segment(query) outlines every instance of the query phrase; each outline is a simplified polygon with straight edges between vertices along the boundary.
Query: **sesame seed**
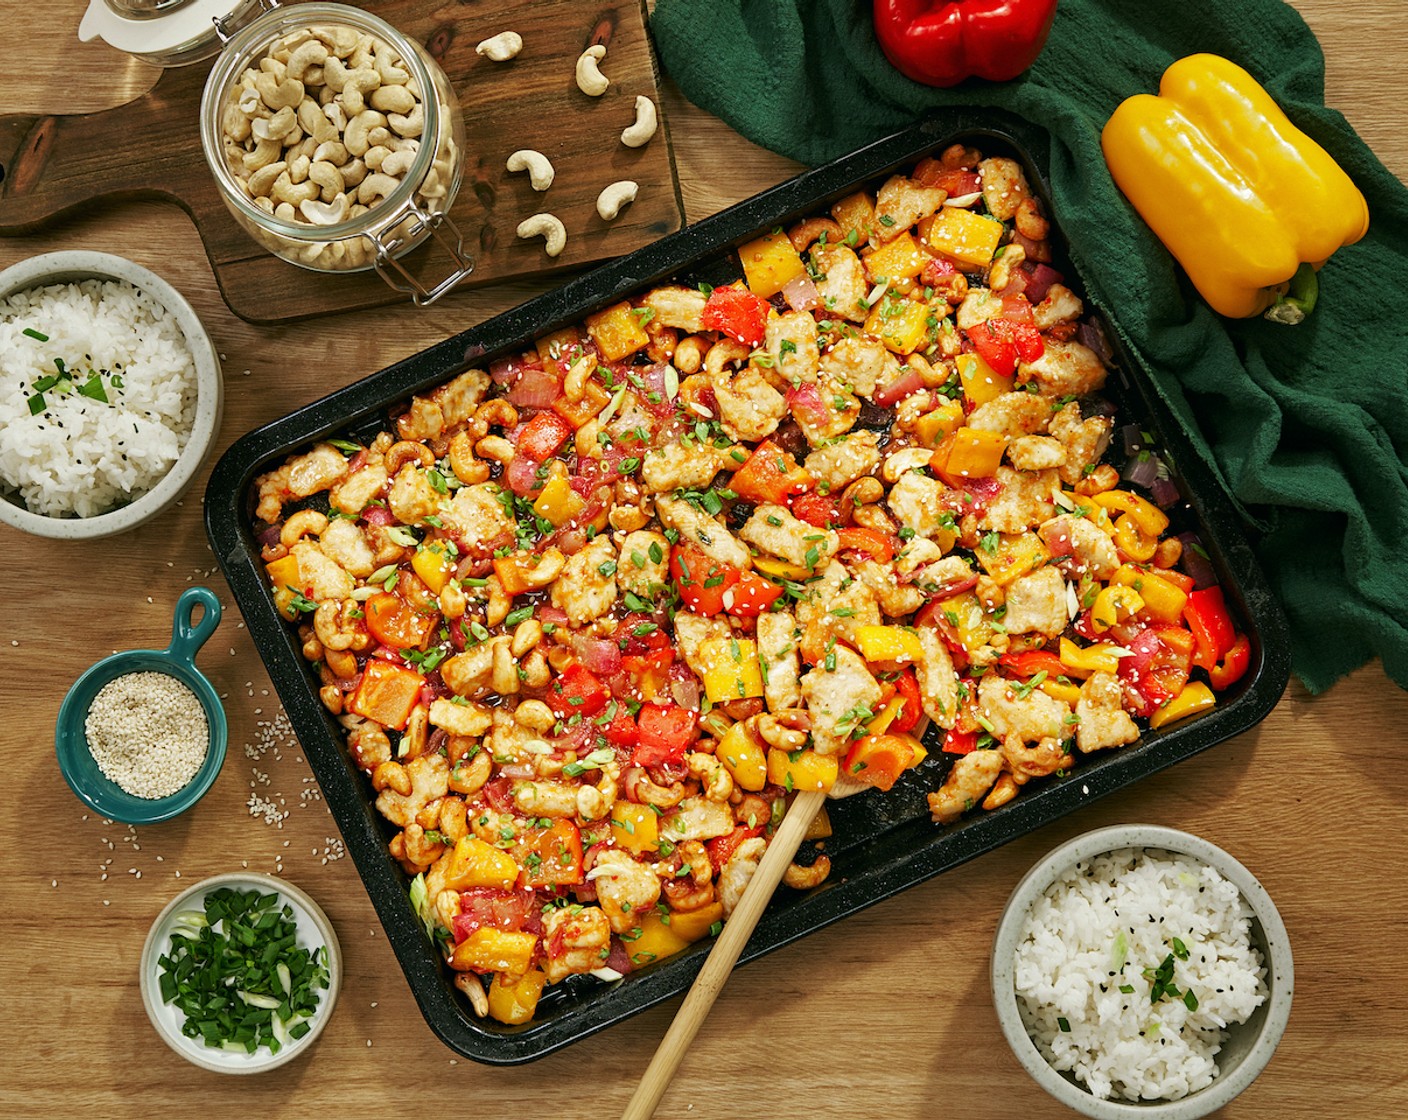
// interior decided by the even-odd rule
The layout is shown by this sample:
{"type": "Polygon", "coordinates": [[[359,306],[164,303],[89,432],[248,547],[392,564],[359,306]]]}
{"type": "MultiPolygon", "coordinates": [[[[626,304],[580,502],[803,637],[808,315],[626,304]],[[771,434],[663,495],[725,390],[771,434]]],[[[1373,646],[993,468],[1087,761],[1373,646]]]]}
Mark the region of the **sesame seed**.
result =
{"type": "Polygon", "coordinates": [[[187,785],[203,764],[209,747],[209,725],[199,699],[185,684],[165,672],[140,672],[121,675],[100,689],[86,715],[85,732],[90,752],[104,775],[132,796],[151,799],[169,796],[187,785]]]}

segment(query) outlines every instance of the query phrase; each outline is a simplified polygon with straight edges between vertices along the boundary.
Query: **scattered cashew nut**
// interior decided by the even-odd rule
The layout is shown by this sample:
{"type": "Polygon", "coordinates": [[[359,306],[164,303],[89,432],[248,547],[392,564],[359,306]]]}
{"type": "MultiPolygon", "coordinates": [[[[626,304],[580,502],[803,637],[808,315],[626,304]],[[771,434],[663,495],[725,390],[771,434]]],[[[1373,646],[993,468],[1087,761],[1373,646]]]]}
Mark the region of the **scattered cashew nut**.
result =
{"type": "Polygon", "coordinates": [[[541,235],[545,242],[545,252],[550,257],[555,257],[563,251],[567,238],[565,226],[558,218],[549,213],[539,213],[525,220],[518,225],[516,232],[518,237],[526,239],[541,235]]]}
{"type": "Polygon", "coordinates": [[[610,221],[617,217],[622,208],[636,199],[638,192],[638,183],[627,180],[612,183],[600,192],[596,204],[596,208],[599,215],[603,220],[610,221]]]}
{"type": "Polygon", "coordinates": [[[576,81],[579,89],[588,96],[598,97],[605,93],[610,84],[609,79],[599,70],[599,62],[606,56],[606,46],[598,44],[587,48],[577,60],[575,71],[576,81]]]}
{"type": "Polygon", "coordinates": [[[331,201],[325,203],[315,199],[305,200],[299,203],[299,211],[307,221],[315,225],[324,226],[336,225],[347,218],[348,208],[348,195],[339,192],[331,201]]]}
{"type": "Polygon", "coordinates": [[[476,53],[495,62],[503,62],[512,59],[521,51],[523,44],[522,36],[515,32],[504,32],[482,41],[476,47],[476,53]]]}
{"type": "Polygon", "coordinates": [[[553,166],[546,156],[539,152],[529,149],[521,149],[511,154],[506,161],[506,169],[510,172],[528,171],[532,189],[539,192],[546,191],[552,184],[555,174],[553,166]]]}
{"type": "Polygon", "coordinates": [[[656,132],[658,124],[657,112],[654,103],[649,98],[642,95],[636,97],[636,118],[634,123],[622,132],[621,141],[626,147],[637,148],[645,146],[656,132]]]}

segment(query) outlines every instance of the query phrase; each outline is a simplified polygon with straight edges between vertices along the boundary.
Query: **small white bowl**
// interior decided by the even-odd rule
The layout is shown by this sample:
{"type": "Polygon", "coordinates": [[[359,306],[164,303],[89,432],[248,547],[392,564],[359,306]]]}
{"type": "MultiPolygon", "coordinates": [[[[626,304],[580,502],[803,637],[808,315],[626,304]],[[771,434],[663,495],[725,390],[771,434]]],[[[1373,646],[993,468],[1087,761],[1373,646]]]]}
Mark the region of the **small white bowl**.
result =
{"type": "Polygon", "coordinates": [[[1053,850],[1029,871],[1012,893],[999,922],[992,951],[991,979],[994,1004],[1002,1030],[1016,1057],[1037,1083],[1058,1101],[1093,1120],[1197,1120],[1221,1108],[1247,1088],[1269,1062],[1289,1020],[1294,985],[1291,948],[1285,927],[1271,898],[1252,873],[1225,851],[1191,834],[1159,825],[1113,826],[1086,833],[1053,850]],[[1154,849],[1187,856],[1208,865],[1236,886],[1253,911],[1250,939],[1264,959],[1268,997],[1245,1023],[1228,1026],[1226,1042],[1215,1058],[1219,1072],[1212,1084],[1179,1100],[1133,1102],[1095,1097],[1069,1073],[1059,1072],[1049,1064],[1027,1032],[1019,1013],[1015,982],[1015,960],[1022,929],[1031,906],[1057,878],[1077,863],[1123,848],[1154,849]]]}
{"type": "Polygon", "coordinates": [[[191,886],[171,900],[155,920],[144,943],[140,965],[140,989],[146,1011],[159,1036],[179,1055],[196,1065],[215,1072],[231,1074],[255,1074],[279,1067],[306,1051],[321,1034],[333,1012],[342,979],[342,958],[337,936],[325,913],[309,895],[288,881],[251,871],[217,875],[191,886]],[[203,909],[205,896],[219,887],[273,893],[292,908],[297,925],[299,945],[311,950],[324,945],[329,986],[322,992],[307,1034],[282,1046],[277,1054],[262,1046],[253,1053],[212,1048],[181,1033],[185,1015],[173,1005],[162,1001],[159,980],[159,960],[169,949],[177,912],[189,909],[203,909]]]}
{"type": "Polygon", "coordinates": [[[130,503],[103,514],[85,518],[48,516],[29,511],[16,494],[0,494],[0,521],[36,536],[69,540],[101,538],[124,532],[160,514],[179,498],[192,481],[210,451],[219,428],[223,404],[223,384],[218,351],[192,307],[171,285],[149,270],[120,256],[76,249],[37,255],[0,272],[0,300],[25,289],[92,279],[126,281],[145,292],[170,313],[183,332],[193,355],[197,381],[196,414],[184,448],[169,472],[151,490],[130,503]]]}

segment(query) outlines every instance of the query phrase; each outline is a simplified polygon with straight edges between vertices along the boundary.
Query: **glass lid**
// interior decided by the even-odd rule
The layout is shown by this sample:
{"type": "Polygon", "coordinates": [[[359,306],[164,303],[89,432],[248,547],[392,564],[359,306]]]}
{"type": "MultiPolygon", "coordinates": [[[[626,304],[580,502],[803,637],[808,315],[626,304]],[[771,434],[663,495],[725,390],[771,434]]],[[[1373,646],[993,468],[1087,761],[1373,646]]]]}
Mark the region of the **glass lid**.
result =
{"type": "Polygon", "coordinates": [[[115,48],[139,58],[160,65],[180,65],[211,56],[220,50],[221,41],[214,22],[219,19],[227,35],[259,12],[277,6],[277,0],[90,0],[80,25],[77,37],[85,42],[100,38],[115,48]]]}

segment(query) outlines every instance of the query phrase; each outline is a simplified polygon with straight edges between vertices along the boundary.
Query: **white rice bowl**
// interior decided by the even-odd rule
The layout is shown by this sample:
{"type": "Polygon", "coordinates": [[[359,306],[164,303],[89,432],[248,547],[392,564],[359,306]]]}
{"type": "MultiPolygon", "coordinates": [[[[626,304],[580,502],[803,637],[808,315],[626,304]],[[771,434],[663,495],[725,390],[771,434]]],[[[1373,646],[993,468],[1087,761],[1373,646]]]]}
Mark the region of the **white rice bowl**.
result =
{"type": "Polygon", "coordinates": [[[1123,848],[1076,863],[1035,900],[1019,933],[1014,968],[1018,1011],[1030,1037],[1053,1069],[1069,1072],[1095,1096],[1135,1101],[1176,1100],[1208,1087],[1219,1075],[1216,1059],[1228,1024],[1245,1022],[1268,997],[1265,962],[1250,940],[1252,910],[1234,885],[1211,867],[1191,857],[1149,849],[1123,848]],[[1172,982],[1178,993],[1151,1003],[1152,977],[1174,953],[1172,982]],[[1184,1001],[1188,990],[1196,998],[1196,1011],[1184,1001]]]}
{"type": "Polygon", "coordinates": [[[31,512],[49,517],[93,517],[128,503],[148,492],[170,472],[190,436],[197,410],[197,370],[190,346],[174,315],[153,298],[127,281],[91,279],[25,289],[0,300],[0,485],[19,496],[31,512]],[[30,410],[37,386],[59,373],[56,358],[71,372],[71,389],[49,387],[37,414],[30,410]],[[107,402],[78,393],[79,386],[98,386],[107,402]]]}

